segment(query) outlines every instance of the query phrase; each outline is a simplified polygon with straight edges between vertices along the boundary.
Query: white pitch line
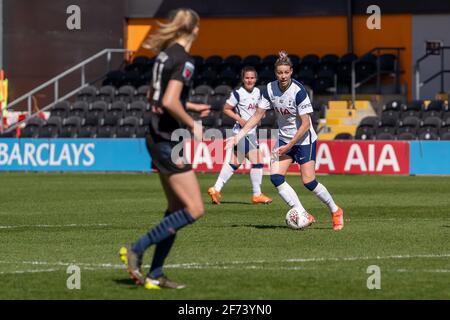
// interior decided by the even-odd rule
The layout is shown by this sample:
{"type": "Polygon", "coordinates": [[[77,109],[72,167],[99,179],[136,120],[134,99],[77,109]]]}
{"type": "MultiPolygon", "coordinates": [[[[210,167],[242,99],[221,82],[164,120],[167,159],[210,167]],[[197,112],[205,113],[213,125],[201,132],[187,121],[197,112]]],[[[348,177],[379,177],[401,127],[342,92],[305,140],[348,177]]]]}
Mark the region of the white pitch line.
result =
{"type": "MultiPolygon", "coordinates": [[[[192,263],[170,264],[165,266],[165,268],[180,269],[265,269],[270,270],[270,267],[261,266],[261,264],[270,263],[281,263],[285,262],[292,263],[338,261],[354,261],[377,260],[404,259],[431,259],[450,258],[450,254],[443,254],[406,255],[375,256],[375,257],[338,257],[302,258],[288,259],[276,261],[263,260],[249,261],[236,261],[220,262],[198,263],[192,263]]],[[[36,265],[57,266],[66,267],[70,265],[75,265],[93,270],[100,269],[125,269],[124,264],[102,263],[61,262],[31,261],[21,261],[17,262],[11,261],[0,261],[0,264],[15,264],[36,265]]],[[[297,270],[304,267],[293,266],[295,267],[277,267],[273,269],[297,270]]],[[[149,265],[143,265],[142,268],[149,268],[149,265]]],[[[400,268],[398,272],[402,272],[400,268]]],[[[439,269],[443,271],[447,269],[439,269]]]]}
{"type": "Polygon", "coordinates": [[[39,224],[37,225],[0,225],[0,229],[6,229],[27,228],[62,228],[81,227],[102,227],[111,226],[108,224],[75,224],[57,225],[53,225],[39,224]]]}

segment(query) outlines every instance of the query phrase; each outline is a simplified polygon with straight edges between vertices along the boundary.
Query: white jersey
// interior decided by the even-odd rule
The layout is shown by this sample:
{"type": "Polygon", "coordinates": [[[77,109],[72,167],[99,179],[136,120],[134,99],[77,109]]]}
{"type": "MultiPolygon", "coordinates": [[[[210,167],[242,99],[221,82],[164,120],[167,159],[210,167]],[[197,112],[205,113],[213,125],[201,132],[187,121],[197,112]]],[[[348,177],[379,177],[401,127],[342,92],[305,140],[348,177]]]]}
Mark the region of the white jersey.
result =
{"type": "MultiPolygon", "coordinates": [[[[284,92],[279,88],[278,81],[274,81],[268,84],[266,90],[263,90],[258,107],[267,110],[272,108],[276,111],[277,115],[279,131],[279,139],[286,143],[293,139],[293,138],[301,124],[300,115],[308,114],[313,112],[313,109],[310,100],[306,91],[302,84],[293,79],[289,87],[284,92]]],[[[313,127],[310,116],[310,129],[297,143],[297,145],[306,145],[311,144],[317,139],[317,135],[313,127]]]]}
{"type": "MultiPolygon", "coordinates": [[[[243,119],[247,121],[253,116],[256,111],[261,95],[260,90],[257,88],[255,86],[251,92],[247,91],[243,86],[238,89],[232,91],[229,98],[226,102],[230,106],[234,107],[234,111],[243,119]]],[[[233,133],[238,133],[241,127],[237,122],[233,128],[233,133]]],[[[248,134],[254,134],[256,131],[256,127],[250,130],[248,134]]]]}

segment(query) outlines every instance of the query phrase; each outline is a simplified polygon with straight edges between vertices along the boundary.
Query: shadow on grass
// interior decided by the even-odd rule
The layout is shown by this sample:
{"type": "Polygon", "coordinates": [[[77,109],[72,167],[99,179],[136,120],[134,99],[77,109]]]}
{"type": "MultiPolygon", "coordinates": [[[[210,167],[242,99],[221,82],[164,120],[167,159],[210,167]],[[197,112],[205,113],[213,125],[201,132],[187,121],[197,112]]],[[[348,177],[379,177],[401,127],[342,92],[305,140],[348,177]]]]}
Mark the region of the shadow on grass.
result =
{"type": "Polygon", "coordinates": [[[232,204],[247,205],[253,205],[252,203],[240,201],[221,201],[221,204],[232,204]]]}
{"type": "MultiPolygon", "coordinates": [[[[231,227],[245,227],[259,229],[289,229],[285,226],[281,225],[238,225],[234,224],[236,225],[231,225],[231,227]]],[[[333,228],[327,227],[314,227],[306,229],[309,231],[320,230],[330,230],[333,228]]]]}
{"type": "Polygon", "coordinates": [[[123,278],[121,279],[116,279],[112,280],[117,284],[132,287],[138,287],[134,281],[132,279],[128,278],[123,278]]]}

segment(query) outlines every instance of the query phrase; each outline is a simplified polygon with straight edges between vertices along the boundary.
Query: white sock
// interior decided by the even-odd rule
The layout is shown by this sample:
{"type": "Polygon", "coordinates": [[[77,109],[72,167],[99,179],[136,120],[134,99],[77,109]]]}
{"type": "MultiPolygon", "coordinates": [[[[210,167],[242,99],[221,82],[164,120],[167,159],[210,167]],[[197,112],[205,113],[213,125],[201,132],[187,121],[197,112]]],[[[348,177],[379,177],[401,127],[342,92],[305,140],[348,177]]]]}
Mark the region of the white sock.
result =
{"type": "Polygon", "coordinates": [[[229,163],[224,163],[222,167],[218,178],[214,186],[215,190],[216,189],[219,193],[223,187],[229,179],[230,179],[234,172],[233,168],[231,167],[229,163]]]}
{"type": "Polygon", "coordinates": [[[250,177],[252,185],[253,191],[253,195],[256,196],[260,195],[261,193],[261,186],[263,174],[263,169],[261,168],[252,168],[250,171],[250,177]]]}
{"type": "Polygon", "coordinates": [[[277,188],[280,195],[283,199],[291,208],[295,208],[302,212],[306,211],[302,205],[299,199],[297,194],[291,186],[286,182],[285,182],[280,185],[277,188]]]}
{"type": "Polygon", "coordinates": [[[325,187],[320,182],[312,192],[325,204],[326,204],[332,213],[338,210],[338,208],[333,199],[331,195],[325,187]]]}

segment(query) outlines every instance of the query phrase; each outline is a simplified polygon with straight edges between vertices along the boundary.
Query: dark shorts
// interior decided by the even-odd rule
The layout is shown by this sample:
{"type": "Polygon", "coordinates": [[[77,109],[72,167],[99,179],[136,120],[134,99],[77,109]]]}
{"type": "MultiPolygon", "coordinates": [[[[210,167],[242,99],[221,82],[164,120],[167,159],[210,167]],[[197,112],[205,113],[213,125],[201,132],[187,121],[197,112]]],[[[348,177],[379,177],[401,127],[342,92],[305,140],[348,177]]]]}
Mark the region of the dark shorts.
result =
{"type": "MultiPolygon", "coordinates": [[[[304,145],[296,145],[291,149],[289,151],[286,155],[290,157],[297,163],[301,165],[306,163],[312,160],[316,162],[316,142],[315,140],[312,144],[304,145]]],[[[285,145],[287,144],[281,140],[279,140],[278,143],[278,147],[285,145]]]]}
{"type": "Polygon", "coordinates": [[[234,149],[235,153],[240,153],[246,155],[250,151],[255,149],[259,149],[259,146],[256,134],[249,134],[251,135],[246,135],[245,138],[241,139],[234,149]]]}
{"type": "Polygon", "coordinates": [[[174,147],[178,145],[179,142],[160,140],[155,141],[151,136],[147,136],[146,140],[148,149],[152,159],[152,168],[158,171],[163,174],[173,174],[187,172],[192,170],[192,166],[183,159],[183,153],[177,154],[173,151],[174,147]]]}

